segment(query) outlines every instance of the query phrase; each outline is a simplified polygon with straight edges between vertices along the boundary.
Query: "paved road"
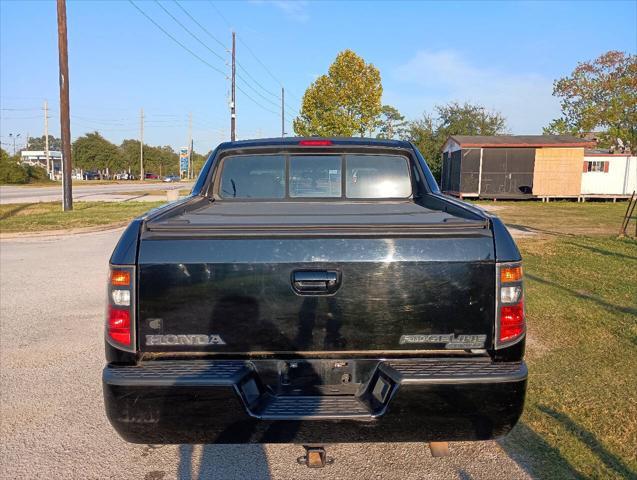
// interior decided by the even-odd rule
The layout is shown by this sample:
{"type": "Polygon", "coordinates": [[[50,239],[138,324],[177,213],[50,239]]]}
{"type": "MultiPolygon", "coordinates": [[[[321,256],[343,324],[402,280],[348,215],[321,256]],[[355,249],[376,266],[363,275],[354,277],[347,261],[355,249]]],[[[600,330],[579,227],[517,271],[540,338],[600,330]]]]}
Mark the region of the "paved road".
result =
{"type": "Polygon", "coordinates": [[[464,443],[451,444],[451,456],[434,460],[422,444],[331,445],[328,452],[337,462],[319,471],[296,465],[295,458],[303,453],[301,447],[292,445],[240,446],[155,446],[126,444],[113,432],[104,415],[100,379],[103,364],[102,329],[108,257],[119,235],[120,230],[63,237],[0,240],[0,478],[94,478],[141,479],[148,480],[177,479],[188,480],[209,478],[228,479],[371,479],[514,479],[529,478],[496,442],[464,443]]]}
{"type": "MultiPolygon", "coordinates": [[[[150,183],[144,184],[135,182],[116,184],[87,184],[75,185],[73,189],[73,196],[75,201],[95,201],[142,200],[146,198],[138,195],[116,195],[123,192],[147,192],[172,189],[178,189],[191,190],[192,182],[166,183],[150,183]]],[[[62,189],[61,185],[42,187],[14,186],[2,185],[0,189],[0,204],[21,203],[49,202],[62,200],[62,189]]]]}

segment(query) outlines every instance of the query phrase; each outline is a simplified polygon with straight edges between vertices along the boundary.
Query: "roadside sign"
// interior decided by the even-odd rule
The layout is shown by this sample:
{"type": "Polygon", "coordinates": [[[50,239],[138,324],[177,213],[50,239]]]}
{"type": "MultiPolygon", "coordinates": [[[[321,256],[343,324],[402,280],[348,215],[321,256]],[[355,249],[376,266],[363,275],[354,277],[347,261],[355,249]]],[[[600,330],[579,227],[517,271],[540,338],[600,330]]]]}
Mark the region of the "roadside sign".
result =
{"type": "Polygon", "coordinates": [[[179,160],[180,170],[180,174],[182,174],[188,171],[189,157],[189,151],[188,147],[183,147],[180,149],[179,160]]]}

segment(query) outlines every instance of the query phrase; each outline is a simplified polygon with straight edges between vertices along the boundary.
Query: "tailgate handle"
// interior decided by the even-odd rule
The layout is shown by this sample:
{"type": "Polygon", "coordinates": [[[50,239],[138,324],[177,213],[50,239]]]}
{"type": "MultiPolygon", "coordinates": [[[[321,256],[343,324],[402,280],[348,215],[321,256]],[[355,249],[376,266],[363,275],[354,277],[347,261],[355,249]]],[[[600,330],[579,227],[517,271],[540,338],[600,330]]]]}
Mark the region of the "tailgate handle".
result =
{"type": "Polygon", "coordinates": [[[335,293],[338,289],[340,285],[340,274],[336,271],[295,271],[292,275],[292,286],[296,293],[304,295],[323,295],[335,293]]]}

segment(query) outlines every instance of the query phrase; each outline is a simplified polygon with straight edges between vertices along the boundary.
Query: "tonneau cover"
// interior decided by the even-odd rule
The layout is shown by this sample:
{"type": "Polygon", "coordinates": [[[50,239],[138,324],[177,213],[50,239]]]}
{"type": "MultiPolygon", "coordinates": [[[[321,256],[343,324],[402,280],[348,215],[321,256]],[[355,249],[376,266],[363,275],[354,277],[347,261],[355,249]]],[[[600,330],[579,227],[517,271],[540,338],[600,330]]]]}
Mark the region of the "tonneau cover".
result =
{"type": "Polygon", "coordinates": [[[249,202],[215,201],[197,209],[164,219],[150,222],[148,226],[152,230],[158,226],[181,226],[206,227],[239,226],[243,227],[284,226],[335,226],[350,225],[355,226],[370,225],[438,225],[448,223],[456,225],[473,225],[484,226],[486,221],[477,221],[460,218],[444,211],[428,209],[411,201],[399,201],[341,202],[337,201],[317,202],[304,200],[298,202],[284,201],[261,201],[249,202]]]}

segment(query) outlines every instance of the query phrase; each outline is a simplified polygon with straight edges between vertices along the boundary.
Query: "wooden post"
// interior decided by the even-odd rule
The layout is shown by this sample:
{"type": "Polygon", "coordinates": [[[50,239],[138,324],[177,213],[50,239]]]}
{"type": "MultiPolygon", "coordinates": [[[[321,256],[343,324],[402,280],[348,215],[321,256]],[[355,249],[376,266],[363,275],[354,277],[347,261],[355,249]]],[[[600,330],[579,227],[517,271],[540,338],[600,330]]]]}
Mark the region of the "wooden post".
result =
{"type": "Polygon", "coordinates": [[[236,96],[235,83],[236,67],[235,63],[236,47],[236,37],[235,32],[232,32],[232,50],[231,85],[231,141],[235,142],[236,138],[236,96]]]}
{"type": "Polygon", "coordinates": [[[68,52],[67,33],[66,5],[65,0],[57,0],[58,40],[59,66],[60,106],[61,139],[62,143],[62,172],[63,194],[63,211],[69,211],[73,209],[72,186],[72,180],[71,175],[72,169],[71,146],[70,121],[69,84],[68,52]]]}

